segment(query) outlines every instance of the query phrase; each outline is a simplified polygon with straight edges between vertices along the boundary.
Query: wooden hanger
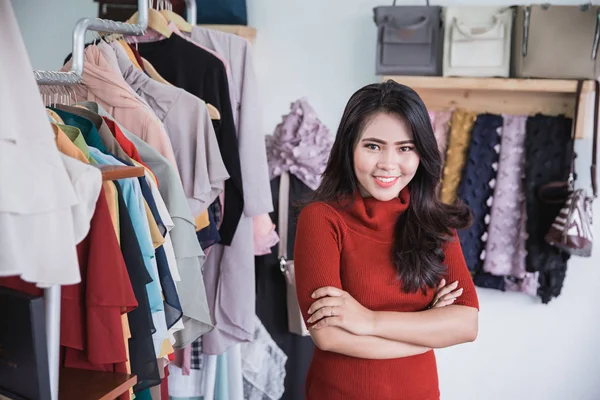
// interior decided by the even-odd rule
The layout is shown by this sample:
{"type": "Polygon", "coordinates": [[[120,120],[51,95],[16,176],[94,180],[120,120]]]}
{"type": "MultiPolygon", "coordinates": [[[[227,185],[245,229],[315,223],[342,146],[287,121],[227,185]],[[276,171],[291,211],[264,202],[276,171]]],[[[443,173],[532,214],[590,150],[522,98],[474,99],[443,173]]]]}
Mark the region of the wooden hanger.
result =
{"type": "MultiPolygon", "coordinates": [[[[162,14],[156,10],[150,8],[148,11],[148,28],[150,28],[167,38],[171,37],[173,32],[168,26],[168,22],[166,18],[162,14]]],[[[136,11],[128,21],[127,19],[127,23],[133,24],[137,24],[138,20],[138,12],[136,11]]]]}
{"type": "Polygon", "coordinates": [[[221,117],[220,113],[216,107],[209,103],[206,103],[207,109],[211,120],[219,120],[222,118],[221,117]]]}
{"type": "MultiPolygon", "coordinates": [[[[150,77],[156,81],[166,84],[170,86],[174,86],[162,77],[156,70],[152,65],[152,64],[142,57],[143,67],[150,77]]],[[[220,120],[221,118],[220,113],[216,107],[209,103],[206,103],[207,109],[211,120],[220,120]]]]}
{"type": "Polygon", "coordinates": [[[180,31],[185,32],[191,33],[193,26],[189,23],[182,17],[174,12],[167,10],[161,10],[160,13],[162,15],[168,20],[166,21],[173,22],[177,26],[180,31]]]}

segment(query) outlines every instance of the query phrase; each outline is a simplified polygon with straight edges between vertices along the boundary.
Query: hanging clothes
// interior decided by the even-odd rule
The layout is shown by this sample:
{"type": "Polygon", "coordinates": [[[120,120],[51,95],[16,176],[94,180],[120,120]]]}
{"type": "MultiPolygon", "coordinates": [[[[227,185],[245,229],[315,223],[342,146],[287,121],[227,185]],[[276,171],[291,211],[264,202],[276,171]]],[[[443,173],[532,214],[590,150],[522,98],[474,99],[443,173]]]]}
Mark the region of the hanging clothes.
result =
{"type": "MultiPolygon", "coordinates": [[[[178,169],[170,140],[162,124],[146,104],[141,101],[135,93],[123,79],[118,71],[105,58],[96,46],[88,46],[84,52],[84,69],[82,77],[82,84],[74,87],[77,97],[96,102],[100,105],[122,125],[156,149],[171,162],[173,166],[178,169]]],[[[72,61],[68,61],[61,70],[67,71],[71,66],[72,61]]]]}
{"type": "Polygon", "coordinates": [[[507,290],[520,291],[536,296],[537,289],[537,279],[533,280],[536,284],[532,287],[521,284],[529,281],[525,267],[526,251],[525,247],[527,235],[526,226],[526,215],[525,190],[523,177],[525,173],[525,141],[527,116],[503,115],[503,122],[499,162],[490,214],[483,269],[487,272],[498,276],[506,276],[505,285],[507,290]]]}
{"type": "MultiPolygon", "coordinates": [[[[3,125],[0,135],[0,177],[3,187],[0,197],[0,227],[4,233],[0,237],[0,276],[18,275],[24,280],[45,287],[55,284],[67,285],[80,283],[81,278],[75,247],[77,242],[73,231],[75,227],[71,209],[80,203],[55,144],[55,136],[49,123],[32,72],[32,68],[10,2],[3,1],[0,5],[0,24],[3,28],[3,43],[0,49],[0,59],[11,61],[0,63],[0,79],[2,86],[0,93],[0,113],[3,125]],[[36,242],[36,252],[23,247],[36,242]]],[[[81,229],[90,224],[88,220],[81,229]]]]}
{"type": "Polygon", "coordinates": [[[562,204],[547,204],[540,201],[536,193],[540,186],[554,181],[567,181],[570,169],[572,144],[571,129],[572,120],[564,117],[552,117],[537,115],[527,119],[526,129],[525,150],[526,163],[525,170],[525,177],[527,216],[527,228],[528,238],[526,244],[527,253],[526,268],[528,272],[539,272],[539,283],[538,294],[541,298],[543,303],[548,303],[552,298],[560,295],[566,272],[569,255],[548,244],[544,239],[545,235],[562,207],[562,204]]]}
{"type": "Polygon", "coordinates": [[[440,195],[441,199],[444,203],[451,204],[455,202],[457,198],[457,190],[461,179],[462,171],[466,163],[467,154],[471,137],[471,131],[477,117],[477,113],[461,110],[457,110],[453,112],[445,164],[442,178],[440,195]]]}
{"type": "Polygon", "coordinates": [[[442,111],[432,112],[430,111],[429,113],[432,123],[434,133],[442,159],[442,163],[444,163],[446,156],[446,152],[448,145],[448,139],[450,131],[450,120],[451,122],[453,111],[442,111]]]}
{"type": "Polygon", "coordinates": [[[138,49],[143,58],[148,60],[165,79],[174,85],[181,88],[215,106],[221,114],[220,126],[216,133],[222,157],[230,177],[225,183],[225,190],[228,194],[225,203],[224,217],[220,232],[222,244],[230,245],[244,208],[243,188],[240,161],[239,145],[234,123],[226,71],[222,61],[213,55],[177,35],[172,35],[170,38],[156,42],[138,44],[138,49]]]}
{"type": "Polygon", "coordinates": [[[465,260],[469,269],[474,276],[475,283],[480,286],[504,290],[504,278],[494,276],[482,271],[483,263],[485,259],[485,245],[490,217],[490,210],[493,200],[493,194],[498,165],[503,120],[501,116],[489,114],[482,114],[477,117],[471,133],[471,139],[467,155],[466,163],[457,192],[458,196],[471,210],[473,217],[473,222],[470,227],[458,231],[465,260]]]}
{"type": "MultiPolygon", "coordinates": [[[[160,183],[159,190],[165,202],[175,226],[171,232],[172,240],[181,281],[177,282],[177,288],[184,314],[183,321],[185,329],[175,334],[176,341],[175,347],[182,348],[214,328],[208,309],[204,281],[202,275],[202,266],[205,257],[199,245],[195,235],[194,219],[192,215],[176,170],[172,166],[169,161],[141,139],[117,123],[115,123],[125,138],[135,145],[141,158],[152,170],[160,183]]],[[[85,102],[83,105],[105,117],[111,117],[97,103],[85,102]]]]}
{"type": "Polygon", "coordinates": [[[183,186],[194,217],[200,215],[217,197],[223,191],[224,183],[229,177],[224,165],[205,103],[195,96],[182,89],[162,84],[153,80],[134,67],[124,51],[122,45],[113,42],[111,46],[105,43],[99,45],[103,55],[107,58],[114,57],[126,82],[147,102],[164,125],[173,146],[183,186]]]}

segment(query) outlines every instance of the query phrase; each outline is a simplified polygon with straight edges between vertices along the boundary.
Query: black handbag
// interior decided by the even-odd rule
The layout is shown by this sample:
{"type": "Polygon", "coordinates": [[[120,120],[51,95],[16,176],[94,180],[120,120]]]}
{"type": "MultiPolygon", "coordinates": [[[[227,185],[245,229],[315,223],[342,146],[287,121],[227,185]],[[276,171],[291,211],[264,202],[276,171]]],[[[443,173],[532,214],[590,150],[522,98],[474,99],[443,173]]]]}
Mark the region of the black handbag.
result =
{"type": "Polygon", "coordinates": [[[13,399],[50,400],[49,364],[47,347],[44,300],[42,297],[37,297],[8,288],[0,286],[0,394],[13,399]]]}

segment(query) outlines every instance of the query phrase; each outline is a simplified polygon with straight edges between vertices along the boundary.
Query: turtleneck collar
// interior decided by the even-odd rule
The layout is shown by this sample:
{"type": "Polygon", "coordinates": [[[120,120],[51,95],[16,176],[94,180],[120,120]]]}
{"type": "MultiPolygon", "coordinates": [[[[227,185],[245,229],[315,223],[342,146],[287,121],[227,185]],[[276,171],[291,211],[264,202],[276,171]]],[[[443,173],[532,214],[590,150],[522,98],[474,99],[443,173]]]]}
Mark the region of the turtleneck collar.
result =
{"type": "Polygon", "coordinates": [[[398,218],[408,207],[410,203],[410,194],[407,186],[400,193],[398,197],[388,201],[381,201],[371,197],[364,197],[357,191],[351,204],[347,205],[340,203],[338,209],[343,213],[347,214],[346,221],[350,229],[362,234],[375,238],[381,241],[393,241],[393,231],[398,218]]]}

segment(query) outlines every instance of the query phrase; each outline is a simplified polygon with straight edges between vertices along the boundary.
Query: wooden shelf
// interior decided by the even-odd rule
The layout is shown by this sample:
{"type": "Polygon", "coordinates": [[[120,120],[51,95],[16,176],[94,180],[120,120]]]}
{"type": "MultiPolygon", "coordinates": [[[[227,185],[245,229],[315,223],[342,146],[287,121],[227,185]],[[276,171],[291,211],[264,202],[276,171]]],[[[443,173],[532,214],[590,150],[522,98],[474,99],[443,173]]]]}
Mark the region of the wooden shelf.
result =
{"type": "Polygon", "coordinates": [[[219,25],[207,24],[203,24],[198,26],[200,26],[205,28],[217,30],[237,35],[242,37],[248,40],[252,43],[254,43],[256,36],[256,30],[255,28],[243,25],[219,25]]]}
{"type": "MultiPolygon", "coordinates": [[[[500,114],[532,115],[539,113],[546,115],[563,115],[573,118],[577,80],[493,78],[445,77],[411,76],[383,76],[382,81],[390,79],[413,88],[421,97],[430,110],[435,111],[462,108],[481,113],[486,112],[500,114]]],[[[576,138],[583,138],[588,129],[585,124],[587,108],[586,94],[594,91],[593,81],[585,81],[583,88],[583,94],[580,100],[580,108],[578,127],[576,134],[576,138]]]]}
{"type": "Polygon", "coordinates": [[[144,167],[119,166],[111,165],[94,165],[102,171],[102,175],[103,181],[117,180],[120,179],[145,176],[144,167]]]}
{"type": "Polygon", "coordinates": [[[137,383],[137,377],[133,375],[66,368],[60,370],[59,400],[113,400],[122,394],[125,393],[137,383]]]}

